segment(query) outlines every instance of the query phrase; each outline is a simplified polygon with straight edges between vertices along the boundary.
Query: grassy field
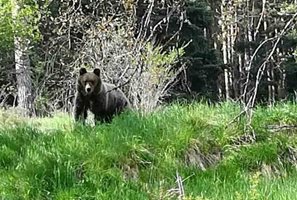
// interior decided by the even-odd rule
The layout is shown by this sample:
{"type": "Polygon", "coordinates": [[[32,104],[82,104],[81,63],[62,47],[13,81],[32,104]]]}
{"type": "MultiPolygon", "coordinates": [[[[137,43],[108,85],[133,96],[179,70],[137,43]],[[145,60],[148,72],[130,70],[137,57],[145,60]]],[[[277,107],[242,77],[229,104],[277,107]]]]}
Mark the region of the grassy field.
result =
{"type": "Polygon", "coordinates": [[[211,199],[229,200],[236,199],[297,199],[297,173],[296,168],[297,160],[297,129],[274,131],[266,127],[289,125],[297,125],[297,106],[291,103],[281,104],[271,108],[256,108],[252,125],[254,137],[244,136],[245,120],[241,118],[230,125],[229,123],[240,111],[239,107],[230,103],[210,106],[202,103],[196,103],[189,105],[172,105],[146,116],[141,116],[136,113],[126,113],[114,119],[113,123],[99,125],[95,127],[90,125],[84,126],[72,123],[71,118],[65,114],[56,114],[51,118],[24,119],[4,111],[0,111],[0,199],[113,199],[177,199],[182,187],[184,191],[184,199],[202,200],[211,199]],[[182,184],[178,187],[178,179],[182,184]]]}

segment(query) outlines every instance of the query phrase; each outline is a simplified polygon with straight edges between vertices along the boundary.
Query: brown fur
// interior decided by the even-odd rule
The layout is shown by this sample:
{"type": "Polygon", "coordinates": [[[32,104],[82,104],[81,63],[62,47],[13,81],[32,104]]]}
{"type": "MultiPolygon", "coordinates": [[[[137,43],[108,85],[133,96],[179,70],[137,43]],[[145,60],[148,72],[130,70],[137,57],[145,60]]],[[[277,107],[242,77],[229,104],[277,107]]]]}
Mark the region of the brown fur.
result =
{"type": "Polygon", "coordinates": [[[129,101],[123,92],[119,88],[115,88],[115,85],[106,83],[103,83],[100,77],[100,70],[96,68],[93,72],[87,72],[85,68],[80,68],[80,74],[77,80],[77,85],[75,101],[74,110],[74,116],[76,121],[82,120],[83,122],[87,117],[87,110],[89,109],[95,116],[95,122],[99,121],[104,122],[111,122],[113,116],[119,114],[126,108],[130,107],[129,101]]]}

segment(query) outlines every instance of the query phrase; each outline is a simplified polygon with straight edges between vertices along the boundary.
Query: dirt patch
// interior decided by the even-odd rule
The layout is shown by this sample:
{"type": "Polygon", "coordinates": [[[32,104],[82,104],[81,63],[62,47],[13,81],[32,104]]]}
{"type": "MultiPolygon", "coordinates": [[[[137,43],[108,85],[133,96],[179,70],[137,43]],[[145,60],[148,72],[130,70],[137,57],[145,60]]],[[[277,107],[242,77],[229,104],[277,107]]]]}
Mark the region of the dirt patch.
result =
{"type": "Polygon", "coordinates": [[[194,166],[204,171],[209,167],[216,165],[221,159],[222,161],[222,151],[217,148],[214,148],[211,152],[205,153],[201,151],[198,145],[199,144],[194,144],[187,150],[185,154],[185,158],[186,164],[190,166],[194,166]]]}

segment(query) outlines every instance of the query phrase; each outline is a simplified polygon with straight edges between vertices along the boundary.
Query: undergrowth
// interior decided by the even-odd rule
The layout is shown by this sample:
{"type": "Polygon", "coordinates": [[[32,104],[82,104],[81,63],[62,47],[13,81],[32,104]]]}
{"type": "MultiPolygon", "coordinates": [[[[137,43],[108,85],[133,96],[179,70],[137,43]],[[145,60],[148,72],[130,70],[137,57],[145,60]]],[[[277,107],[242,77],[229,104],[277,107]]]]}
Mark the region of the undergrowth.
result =
{"type": "Polygon", "coordinates": [[[74,124],[70,116],[62,113],[55,114],[50,118],[38,118],[26,119],[5,111],[0,111],[0,199],[176,199],[181,191],[176,182],[178,174],[183,179],[184,199],[293,199],[297,196],[296,165],[297,151],[295,129],[271,131],[268,126],[297,125],[297,106],[291,103],[279,104],[272,108],[266,108],[260,107],[256,109],[252,125],[254,135],[250,140],[244,131],[245,121],[244,116],[229,124],[240,111],[240,107],[231,103],[226,103],[215,105],[208,105],[201,103],[194,103],[190,105],[182,105],[174,104],[144,116],[133,112],[123,114],[115,118],[111,124],[101,124],[97,126],[74,124]]]}

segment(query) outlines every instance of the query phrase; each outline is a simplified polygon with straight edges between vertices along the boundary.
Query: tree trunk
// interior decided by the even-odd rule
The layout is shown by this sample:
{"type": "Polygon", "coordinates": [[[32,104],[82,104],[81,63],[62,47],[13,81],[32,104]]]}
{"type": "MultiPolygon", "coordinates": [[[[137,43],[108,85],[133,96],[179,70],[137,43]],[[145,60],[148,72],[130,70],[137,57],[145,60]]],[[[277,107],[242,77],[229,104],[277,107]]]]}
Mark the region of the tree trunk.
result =
{"type": "MultiPolygon", "coordinates": [[[[30,42],[23,36],[19,36],[16,32],[14,37],[15,53],[15,64],[17,84],[18,98],[18,106],[21,110],[21,113],[25,116],[31,116],[33,111],[33,105],[32,84],[32,80],[30,74],[31,74],[30,67],[29,50],[29,46],[30,42]]],[[[25,27],[26,23],[25,19],[20,19],[18,15],[21,8],[20,1],[16,0],[12,0],[12,14],[15,25],[17,23],[24,23],[21,25],[25,27]]]]}
{"type": "MultiPolygon", "coordinates": [[[[277,88],[275,88],[275,89],[277,93],[277,98],[278,100],[282,100],[286,99],[287,92],[286,89],[286,72],[285,68],[281,65],[281,58],[285,53],[283,52],[283,48],[278,47],[276,50],[276,54],[274,59],[276,60],[276,67],[275,67],[279,74],[278,81],[276,81],[277,83],[277,88]]],[[[277,28],[275,28],[275,35],[278,35],[279,33],[279,29],[277,28]]],[[[284,46],[284,42],[282,39],[280,47],[281,46],[282,47],[284,46]]],[[[281,17],[279,20],[283,22],[285,20],[281,17]]],[[[276,24],[277,23],[277,19],[274,19],[274,23],[276,24]]],[[[276,1],[273,2],[276,3],[276,1]]],[[[297,1],[294,2],[297,3],[297,1]]]]}
{"type": "Polygon", "coordinates": [[[225,88],[225,96],[226,100],[229,100],[230,98],[230,89],[229,84],[230,86],[229,79],[229,69],[227,68],[228,62],[228,44],[227,40],[228,34],[227,26],[227,22],[226,17],[227,19],[226,6],[227,8],[226,2],[227,4],[226,0],[222,0],[221,9],[221,20],[222,18],[221,31],[222,36],[221,40],[222,44],[223,62],[225,66],[224,72],[225,88]]]}

